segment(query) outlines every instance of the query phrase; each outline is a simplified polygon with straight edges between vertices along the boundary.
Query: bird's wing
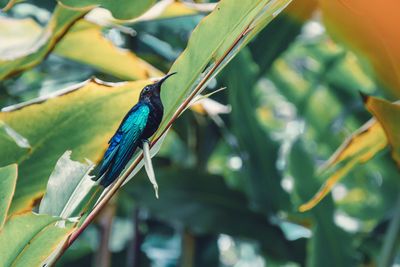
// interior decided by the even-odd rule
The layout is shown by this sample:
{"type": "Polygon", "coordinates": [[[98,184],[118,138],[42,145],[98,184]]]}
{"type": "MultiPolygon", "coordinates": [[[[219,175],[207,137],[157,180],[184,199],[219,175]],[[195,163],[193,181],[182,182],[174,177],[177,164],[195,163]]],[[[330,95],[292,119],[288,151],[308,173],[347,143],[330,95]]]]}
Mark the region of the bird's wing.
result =
{"type": "Polygon", "coordinates": [[[104,161],[97,177],[98,178],[109,170],[107,176],[103,179],[111,182],[118,176],[128,162],[137,146],[138,140],[146,125],[150,111],[148,106],[143,104],[136,104],[125,117],[114,136],[110,139],[109,144],[110,144],[104,156],[104,161]]]}
{"type": "Polygon", "coordinates": [[[116,162],[114,163],[113,170],[118,170],[119,168],[121,172],[131,157],[137,146],[140,137],[147,123],[149,112],[149,108],[147,105],[143,105],[129,117],[121,128],[124,133],[123,137],[121,140],[116,157],[116,162]]]}
{"type": "Polygon", "coordinates": [[[108,142],[109,146],[107,150],[104,155],[105,160],[111,155],[114,150],[115,152],[115,147],[120,144],[122,138],[124,134],[126,134],[126,126],[130,124],[128,120],[132,120],[132,115],[138,111],[139,109],[143,109],[144,104],[136,104],[125,116],[121,122],[119,127],[116,132],[113,136],[108,142]]]}

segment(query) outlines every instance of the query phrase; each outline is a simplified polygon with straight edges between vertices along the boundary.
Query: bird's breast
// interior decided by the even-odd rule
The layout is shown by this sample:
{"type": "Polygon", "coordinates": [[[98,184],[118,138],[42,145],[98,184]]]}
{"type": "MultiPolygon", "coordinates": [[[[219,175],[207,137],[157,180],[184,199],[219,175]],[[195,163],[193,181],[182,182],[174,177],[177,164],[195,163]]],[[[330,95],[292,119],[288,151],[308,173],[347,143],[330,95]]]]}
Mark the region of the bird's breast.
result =
{"type": "Polygon", "coordinates": [[[149,105],[150,109],[148,120],[145,128],[143,134],[143,138],[147,138],[146,139],[152,136],[158,128],[162,120],[163,114],[163,108],[162,106],[160,107],[153,105],[149,105]]]}

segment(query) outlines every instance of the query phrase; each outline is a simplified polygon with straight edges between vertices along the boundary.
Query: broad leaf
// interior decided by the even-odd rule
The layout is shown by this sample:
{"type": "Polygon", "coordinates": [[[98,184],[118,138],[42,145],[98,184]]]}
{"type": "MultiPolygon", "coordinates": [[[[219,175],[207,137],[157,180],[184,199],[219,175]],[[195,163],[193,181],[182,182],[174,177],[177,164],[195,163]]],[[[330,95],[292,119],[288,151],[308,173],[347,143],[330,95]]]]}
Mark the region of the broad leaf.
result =
{"type": "Polygon", "coordinates": [[[0,234],[2,229],[8,213],[8,209],[9,209],[14,192],[17,179],[17,164],[13,164],[0,168],[0,187],[2,192],[0,195],[0,234]]]}
{"type": "Polygon", "coordinates": [[[257,79],[257,65],[252,62],[250,54],[248,50],[243,50],[224,71],[222,79],[224,85],[228,87],[228,92],[229,102],[232,106],[232,111],[230,115],[233,133],[238,140],[240,150],[240,155],[243,161],[244,169],[244,173],[247,177],[249,191],[248,196],[253,206],[259,211],[267,213],[272,213],[288,205],[288,197],[286,193],[282,188],[280,184],[280,175],[276,166],[278,154],[279,146],[277,142],[272,141],[268,134],[257,119],[256,114],[256,109],[257,101],[254,92],[257,79]]]}
{"type": "MultiPolygon", "coordinates": [[[[30,27],[21,27],[19,28],[32,37],[30,39],[24,38],[18,41],[18,45],[15,43],[7,43],[7,49],[2,48],[2,53],[0,56],[0,80],[16,74],[28,68],[30,68],[42,61],[54,47],[58,39],[64,35],[74,22],[87,13],[87,11],[78,11],[72,10],[59,6],[57,6],[50,21],[44,29],[38,35],[38,30],[36,26],[32,26],[32,22],[28,20],[23,24],[30,27]],[[33,27],[35,30],[33,36],[29,32],[33,27]]],[[[4,27],[14,22],[13,20],[4,19],[0,20],[4,27]]],[[[20,34],[14,32],[17,36],[20,34]]]]}
{"type": "Polygon", "coordinates": [[[79,217],[84,208],[79,205],[84,205],[83,200],[87,195],[92,195],[97,188],[94,184],[95,183],[88,174],[93,167],[93,164],[88,165],[73,161],[70,159],[71,151],[67,151],[63,155],[57,162],[56,166],[49,179],[47,186],[46,193],[41,201],[39,208],[39,214],[48,214],[52,216],[57,216],[62,218],[79,217]]]}
{"type": "Polygon", "coordinates": [[[30,18],[21,19],[17,19],[4,17],[0,17],[0,58],[2,59],[20,51],[24,51],[34,46],[34,42],[38,40],[43,30],[43,28],[34,20],[30,18]]]}
{"type": "MultiPolygon", "coordinates": [[[[57,98],[48,100],[40,105],[34,105],[9,113],[0,113],[0,118],[29,140],[32,148],[27,155],[12,155],[20,165],[20,179],[18,180],[15,199],[13,203],[13,212],[31,208],[34,199],[43,196],[46,182],[55,163],[65,150],[72,149],[77,160],[82,160],[86,157],[95,162],[99,160],[108,140],[124,115],[136,101],[140,90],[147,82],[130,83],[112,88],[91,82],[82,89],[57,98]]],[[[275,1],[247,0],[245,6],[242,2],[231,0],[225,0],[205,19],[201,22],[193,33],[186,50],[175,63],[171,70],[178,71],[178,74],[164,83],[162,93],[162,100],[164,104],[164,118],[155,137],[160,138],[162,132],[167,130],[172,117],[180,105],[193,90],[196,84],[200,90],[204,88],[204,84],[220,70],[256,32],[266,25],[271,19],[279,13],[288,1],[275,1]],[[203,69],[215,58],[217,63],[211,63],[214,69],[208,68],[206,72],[202,74],[203,69]]]]}
{"type": "MultiPolygon", "coordinates": [[[[193,32],[189,41],[187,48],[175,62],[171,68],[171,72],[177,72],[178,74],[164,83],[161,96],[164,107],[164,116],[160,126],[152,138],[153,144],[159,142],[164,133],[168,130],[173,121],[187,108],[192,99],[204,89],[207,84],[238,52],[248,42],[264,27],[275,17],[279,14],[290,1],[286,0],[265,1],[261,0],[247,0],[245,4],[241,2],[233,0],[226,0],[219,3],[212,13],[202,20],[193,32]],[[221,27],[214,27],[218,25],[221,27]]],[[[142,158],[141,152],[133,159],[126,169],[126,173],[131,173],[138,165],[142,158]]],[[[125,182],[132,178],[132,174],[127,176],[129,177],[125,182]]]]}
{"type": "Polygon", "coordinates": [[[71,91],[67,94],[48,100],[40,104],[30,105],[18,110],[0,114],[0,119],[19,133],[28,139],[31,146],[31,150],[15,150],[15,144],[0,138],[0,167],[15,162],[19,163],[19,177],[12,206],[12,212],[31,209],[35,199],[42,197],[45,192],[47,181],[57,161],[66,150],[72,150],[74,159],[83,161],[87,158],[94,162],[99,161],[106,148],[107,143],[123,117],[137,101],[141,89],[149,82],[145,81],[127,83],[116,86],[107,86],[91,81],[78,90],[71,91]]]}
{"type": "Polygon", "coordinates": [[[60,218],[43,215],[37,215],[29,212],[24,214],[16,215],[9,218],[0,234],[0,266],[40,266],[46,259],[74,229],[69,222],[65,222],[65,227],[60,227],[55,225],[56,222],[61,222],[60,218]]]}
{"type": "Polygon", "coordinates": [[[171,72],[178,72],[177,76],[165,82],[165,88],[162,92],[163,101],[165,108],[165,114],[157,135],[164,130],[178,108],[190,94],[194,95],[204,89],[205,85],[224,67],[243,46],[248,42],[290,2],[285,0],[281,1],[277,0],[268,1],[256,0],[237,1],[233,0],[226,0],[220,2],[214,11],[200,22],[192,34],[187,47],[171,68],[171,72]]]}
{"type": "Polygon", "coordinates": [[[180,16],[184,16],[191,15],[199,13],[197,10],[192,8],[188,6],[183,3],[174,1],[174,2],[169,3],[163,11],[157,18],[159,19],[163,18],[162,19],[180,16]]]}
{"type": "MultiPolygon", "coordinates": [[[[312,252],[307,255],[311,256],[307,260],[307,267],[328,266],[336,267],[347,266],[356,266],[354,259],[354,255],[355,251],[351,242],[350,236],[341,229],[334,223],[333,218],[334,206],[331,198],[325,198],[321,204],[310,211],[311,215],[313,235],[309,241],[308,247],[312,252]]],[[[313,159],[301,141],[297,141],[292,148],[290,155],[290,173],[294,179],[295,188],[294,192],[299,202],[304,201],[309,198],[319,186],[318,181],[315,176],[313,159]]]]}
{"type": "Polygon", "coordinates": [[[74,24],[65,36],[55,47],[54,52],[63,56],[92,66],[104,72],[124,80],[133,80],[146,79],[150,77],[158,77],[163,76],[163,73],[139,58],[133,53],[127,50],[124,50],[113,45],[111,41],[104,38],[101,32],[101,26],[82,20],[81,20],[74,24]]]}

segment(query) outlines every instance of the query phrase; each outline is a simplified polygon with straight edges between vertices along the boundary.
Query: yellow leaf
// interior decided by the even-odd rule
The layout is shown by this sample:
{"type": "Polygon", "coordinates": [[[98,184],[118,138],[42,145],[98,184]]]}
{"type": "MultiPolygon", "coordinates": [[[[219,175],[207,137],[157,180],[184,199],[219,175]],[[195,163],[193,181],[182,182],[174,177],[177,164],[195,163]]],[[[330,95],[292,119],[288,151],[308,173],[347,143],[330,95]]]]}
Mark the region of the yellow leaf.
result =
{"type": "Polygon", "coordinates": [[[312,199],[306,203],[300,206],[299,211],[303,212],[312,208],[316,205],[331,191],[332,187],[350,171],[354,167],[358,164],[369,160],[379,151],[387,145],[387,140],[384,132],[379,122],[375,120],[371,120],[363,126],[350,138],[345,141],[325,164],[322,171],[320,171],[320,175],[322,175],[333,172],[312,199]],[[340,165],[339,163],[344,163],[340,165]]]}
{"type": "Polygon", "coordinates": [[[204,108],[200,103],[197,103],[190,106],[190,108],[191,110],[203,115],[207,113],[206,112],[204,108]]]}
{"type": "Polygon", "coordinates": [[[400,1],[396,0],[388,0],[384,1],[376,0],[371,0],[367,3],[362,0],[321,0],[319,1],[323,14],[324,24],[333,36],[339,38],[352,48],[360,52],[368,58],[372,64],[381,82],[388,86],[388,93],[394,96],[400,97],[400,28],[395,25],[400,25],[400,16],[397,14],[400,9],[400,1]]]}
{"type": "Polygon", "coordinates": [[[181,3],[177,2],[172,2],[171,4],[167,6],[167,7],[164,11],[160,16],[159,18],[167,18],[180,16],[191,15],[198,13],[195,9],[188,7],[181,3]]]}
{"type": "Polygon", "coordinates": [[[368,110],[375,116],[382,126],[384,130],[391,147],[392,152],[392,156],[396,163],[400,169],[400,105],[397,103],[391,103],[387,101],[379,99],[375,97],[367,97],[365,103],[368,110]]]}
{"type": "Polygon", "coordinates": [[[292,1],[289,6],[285,9],[285,13],[289,15],[291,17],[301,22],[304,22],[311,18],[312,15],[318,5],[317,0],[303,0],[301,1],[292,1]]]}
{"type": "Polygon", "coordinates": [[[0,119],[20,134],[29,140],[31,147],[28,151],[14,150],[15,145],[0,138],[0,166],[15,162],[19,163],[18,171],[19,175],[13,200],[9,213],[30,210],[35,199],[39,198],[44,194],[48,179],[59,157],[67,150],[73,150],[74,160],[83,161],[87,158],[94,162],[100,160],[107,146],[107,142],[115,131],[122,118],[137,101],[141,90],[149,81],[128,82],[114,86],[101,84],[91,81],[76,89],[59,96],[47,100],[41,103],[32,104],[10,112],[0,112],[0,119]]]}
{"type": "Polygon", "coordinates": [[[113,75],[124,80],[133,80],[146,79],[150,77],[158,77],[163,75],[163,73],[142,60],[130,51],[121,49],[113,45],[111,41],[103,38],[101,31],[101,26],[82,20],[81,20],[76,23],[59,43],[55,47],[54,52],[66,57],[92,66],[102,71],[113,75]]]}
{"type": "Polygon", "coordinates": [[[17,40],[22,32],[30,38],[20,39],[18,43],[14,42],[10,44],[8,42],[2,43],[2,51],[0,51],[0,80],[4,79],[36,65],[42,61],[54,47],[57,41],[66,33],[73,23],[86,14],[88,10],[82,11],[76,11],[57,6],[49,23],[40,31],[33,25],[32,21],[26,20],[23,24],[24,28],[18,25],[20,32],[6,31],[9,27],[15,27],[11,25],[17,22],[16,20],[4,19],[0,20],[0,36],[3,38],[17,40]]]}

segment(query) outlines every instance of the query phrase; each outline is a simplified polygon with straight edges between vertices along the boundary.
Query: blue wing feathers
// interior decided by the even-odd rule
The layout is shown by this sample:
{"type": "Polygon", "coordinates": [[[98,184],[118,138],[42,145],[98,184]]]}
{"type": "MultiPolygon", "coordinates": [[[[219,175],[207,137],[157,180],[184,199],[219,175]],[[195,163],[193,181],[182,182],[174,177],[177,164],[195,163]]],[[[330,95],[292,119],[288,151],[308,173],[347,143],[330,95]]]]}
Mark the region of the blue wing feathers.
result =
{"type": "Polygon", "coordinates": [[[136,104],[125,117],[114,136],[110,139],[109,144],[110,144],[104,156],[104,161],[97,177],[104,175],[100,184],[106,187],[116,179],[123,170],[137,148],[140,137],[146,126],[150,110],[148,106],[144,104],[136,104]]]}
{"type": "Polygon", "coordinates": [[[108,157],[115,148],[120,142],[122,137],[122,134],[117,132],[110,140],[108,143],[109,143],[109,146],[104,156],[105,159],[108,158],[108,157]]]}

